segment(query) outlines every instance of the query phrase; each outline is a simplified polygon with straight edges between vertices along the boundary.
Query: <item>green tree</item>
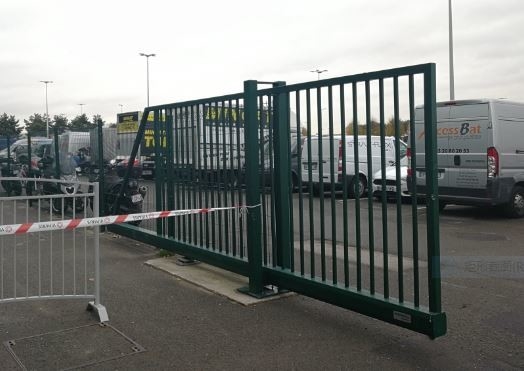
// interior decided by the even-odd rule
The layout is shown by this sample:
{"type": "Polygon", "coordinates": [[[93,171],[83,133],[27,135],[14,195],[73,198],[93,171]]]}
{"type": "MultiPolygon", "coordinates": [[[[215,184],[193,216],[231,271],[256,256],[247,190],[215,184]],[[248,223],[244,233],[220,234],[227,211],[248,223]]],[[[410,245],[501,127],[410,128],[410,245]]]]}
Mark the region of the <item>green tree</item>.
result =
{"type": "Polygon", "coordinates": [[[87,114],[81,114],[83,115],[76,116],[71,122],[69,126],[70,130],[73,131],[88,131],[92,128],[96,127],[96,125],[89,121],[89,120],[86,115],[87,114]]]}
{"type": "Polygon", "coordinates": [[[93,118],[93,124],[97,126],[100,123],[102,123],[103,126],[105,123],[105,122],[100,115],[94,115],[93,118]]]}
{"type": "Polygon", "coordinates": [[[16,119],[14,115],[8,115],[4,112],[0,117],[0,136],[5,137],[17,137],[20,133],[22,129],[18,124],[19,120],[16,119]]]}
{"type": "MultiPolygon", "coordinates": [[[[392,117],[387,121],[386,126],[386,135],[389,136],[394,136],[395,134],[395,121],[394,117],[392,117]]],[[[407,134],[409,127],[409,120],[403,120],[399,118],[399,132],[401,137],[407,134]]]]}
{"type": "MultiPolygon", "coordinates": [[[[395,120],[393,116],[384,124],[384,131],[386,136],[395,136],[395,120]]],[[[400,137],[406,134],[409,128],[409,120],[405,120],[399,119],[399,127],[400,137]]],[[[371,121],[371,135],[381,135],[381,127],[380,123],[373,119],[371,121]]],[[[367,129],[366,125],[362,125],[358,124],[358,135],[367,135],[367,129]]],[[[353,135],[353,124],[351,121],[346,127],[345,132],[349,135],[353,135]]]]}
{"type": "MultiPolygon", "coordinates": [[[[309,135],[308,131],[306,127],[301,127],[300,129],[302,137],[303,136],[309,136],[309,135]]],[[[115,126],[116,128],[116,123],[115,126]]]]}
{"type": "Polygon", "coordinates": [[[53,129],[56,128],[58,129],[58,133],[61,134],[65,131],[70,129],[69,128],[69,122],[68,118],[64,115],[55,115],[53,118],[53,126],[52,124],[53,129]]]}
{"type": "MultiPolygon", "coordinates": [[[[373,119],[371,119],[371,135],[379,135],[380,133],[380,123],[373,119]]],[[[364,123],[364,125],[359,124],[357,125],[358,129],[358,134],[361,135],[366,135],[367,133],[367,127],[364,123]]],[[[346,125],[345,132],[348,135],[353,135],[353,122],[351,122],[346,125]]]]}
{"type": "MultiPolygon", "coordinates": [[[[46,120],[47,116],[36,113],[34,115],[30,116],[28,120],[24,120],[26,131],[33,136],[46,136],[47,132],[47,127],[46,120]]],[[[50,120],[49,124],[51,125],[52,123],[50,120]]]]}

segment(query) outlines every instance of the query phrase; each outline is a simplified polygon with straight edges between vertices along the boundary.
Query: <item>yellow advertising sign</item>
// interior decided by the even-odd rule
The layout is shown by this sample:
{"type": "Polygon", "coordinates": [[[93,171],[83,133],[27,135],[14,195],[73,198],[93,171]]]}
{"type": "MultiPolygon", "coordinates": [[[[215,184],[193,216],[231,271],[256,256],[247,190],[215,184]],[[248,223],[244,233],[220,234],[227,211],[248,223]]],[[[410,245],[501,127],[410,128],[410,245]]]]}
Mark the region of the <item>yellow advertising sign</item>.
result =
{"type": "Polygon", "coordinates": [[[118,134],[125,133],[134,133],[138,132],[139,124],[138,122],[123,122],[117,124],[117,132],[118,134]]]}

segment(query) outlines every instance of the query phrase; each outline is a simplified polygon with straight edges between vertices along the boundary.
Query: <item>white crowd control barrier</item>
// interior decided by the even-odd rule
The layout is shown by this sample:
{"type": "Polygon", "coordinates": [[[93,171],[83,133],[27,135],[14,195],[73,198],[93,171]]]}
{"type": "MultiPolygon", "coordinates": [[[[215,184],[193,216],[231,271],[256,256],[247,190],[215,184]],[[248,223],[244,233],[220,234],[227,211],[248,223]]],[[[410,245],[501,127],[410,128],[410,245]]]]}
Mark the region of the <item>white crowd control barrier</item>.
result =
{"type": "MultiPolygon", "coordinates": [[[[107,311],[100,301],[100,263],[99,240],[100,226],[113,224],[171,217],[184,215],[236,210],[242,215],[261,205],[176,210],[148,212],[124,215],[99,216],[99,184],[95,183],[63,181],[50,179],[29,180],[27,187],[34,187],[30,196],[0,197],[0,303],[31,300],[81,298],[90,300],[88,308],[94,309],[102,322],[108,321],[107,311]],[[52,193],[41,190],[75,189],[74,193],[52,193]],[[91,193],[81,192],[93,188],[91,193]]],[[[19,178],[0,178],[0,181],[15,181],[19,178]]]]}
{"type": "MultiPolygon", "coordinates": [[[[34,300],[61,299],[89,299],[88,309],[96,311],[101,322],[109,321],[106,309],[100,302],[100,281],[99,224],[84,225],[82,229],[71,228],[59,230],[45,227],[62,225],[64,220],[70,219],[75,220],[88,217],[99,218],[99,184],[93,183],[47,179],[37,179],[27,182],[26,186],[31,188],[28,196],[0,197],[0,255],[0,303],[34,300]],[[22,227],[11,233],[15,224],[22,227]],[[40,228],[30,229],[30,225],[36,225],[40,228]],[[86,193],[91,185],[93,193],[86,193]]],[[[1,178],[1,182],[12,181],[19,181],[19,178],[1,178]]]]}

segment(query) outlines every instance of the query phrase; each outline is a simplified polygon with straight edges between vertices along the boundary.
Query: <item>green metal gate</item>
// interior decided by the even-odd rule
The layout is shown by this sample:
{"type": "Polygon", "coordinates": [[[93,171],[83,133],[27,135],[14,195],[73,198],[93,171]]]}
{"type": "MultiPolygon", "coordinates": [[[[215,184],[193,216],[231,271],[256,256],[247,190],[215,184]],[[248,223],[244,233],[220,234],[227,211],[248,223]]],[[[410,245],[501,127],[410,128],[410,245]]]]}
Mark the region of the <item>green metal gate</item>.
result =
{"type": "Polygon", "coordinates": [[[446,333],[446,317],[441,308],[440,264],[436,159],[436,125],[435,64],[427,64],[389,70],[291,85],[280,82],[245,81],[244,93],[146,108],[131,157],[135,157],[144,134],[147,115],[153,112],[156,174],[155,199],[149,210],[195,209],[243,205],[248,208],[185,216],[167,220],[159,220],[149,229],[124,225],[111,227],[114,231],[249,277],[249,294],[263,296],[268,285],[275,285],[428,335],[434,338],[446,333]],[[398,191],[403,185],[403,166],[417,169],[416,156],[404,158],[402,135],[410,135],[410,144],[415,142],[414,107],[421,104],[425,106],[426,184],[429,194],[422,204],[415,196],[406,202],[398,191]],[[395,179],[387,179],[384,168],[391,163],[395,168],[395,179]],[[390,187],[397,189],[388,203],[390,187]]]}

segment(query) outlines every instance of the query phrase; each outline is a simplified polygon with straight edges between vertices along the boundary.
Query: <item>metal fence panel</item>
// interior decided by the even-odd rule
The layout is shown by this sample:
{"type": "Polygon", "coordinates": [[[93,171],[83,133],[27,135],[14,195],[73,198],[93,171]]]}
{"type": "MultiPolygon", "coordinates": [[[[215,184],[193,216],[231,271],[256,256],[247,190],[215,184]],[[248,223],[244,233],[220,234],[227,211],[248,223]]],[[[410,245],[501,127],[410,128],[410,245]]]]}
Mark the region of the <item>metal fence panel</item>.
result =
{"type": "MultiPolygon", "coordinates": [[[[108,320],[107,312],[100,302],[99,227],[78,229],[74,227],[80,219],[91,216],[98,216],[98,183],[75,182],[76,185],[83,188],[85,192],[73,195],[61,194],[46,195],[37,193],[43,183],[65,184],[65,182],[52,179],[39,179],[34,184],[35,189],[32,196],[0,197],[0,303],[34,300],[55,299],[91,299],[90,306],[96,310],[102,322],[108,320]],[[66,225],[64,220],[74,220],[71,224],[66,225]],[[31,226],[39,228],[37,232],[32,232],[31,226]],[[51,232],[50,228],[62,228],[51,232]],[[93,192],[86,192],[92,186],[93,192]]],[[[19,178],[0,178],[6,182],[19,181],[19,178]]]]}

